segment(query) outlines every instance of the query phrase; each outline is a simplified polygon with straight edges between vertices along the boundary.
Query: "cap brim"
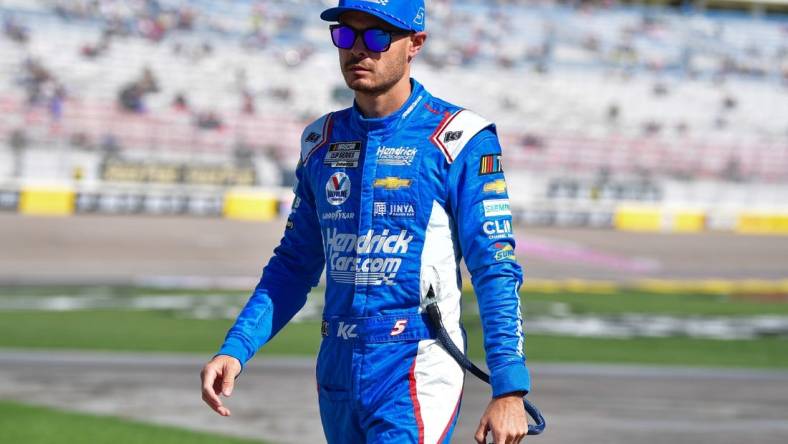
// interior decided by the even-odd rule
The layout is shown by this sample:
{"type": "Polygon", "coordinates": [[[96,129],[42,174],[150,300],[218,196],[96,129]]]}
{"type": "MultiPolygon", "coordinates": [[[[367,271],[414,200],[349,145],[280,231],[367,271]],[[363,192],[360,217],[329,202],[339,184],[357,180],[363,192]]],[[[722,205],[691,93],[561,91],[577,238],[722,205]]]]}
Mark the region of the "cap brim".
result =
{"type": "Polygon", "coordinates": [[[361,7],[334,7],[326,10],[321,13],[320,18],[325,21],[337,22],[342,14],[352,11],[356,11],[372,15],[397,28],[410,31],[412,29],[402,22],[392,17],[372,9],[369,9],[361,7]]]}

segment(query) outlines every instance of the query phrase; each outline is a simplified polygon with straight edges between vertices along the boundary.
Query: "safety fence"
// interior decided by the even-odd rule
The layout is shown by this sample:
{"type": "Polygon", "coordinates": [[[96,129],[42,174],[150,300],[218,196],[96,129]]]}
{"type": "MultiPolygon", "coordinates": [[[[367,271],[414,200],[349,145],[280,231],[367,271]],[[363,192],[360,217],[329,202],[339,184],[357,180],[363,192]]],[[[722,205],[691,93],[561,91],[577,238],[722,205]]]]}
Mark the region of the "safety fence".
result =
{"type": "MultiPolygon", "coordinates": [[[[65,216],[77,214],[138,215],[175,215],[223,218],[252,221],[271,221],[287,215],[292,201],[292,191],[287,188],[170,186],[138,186],[105,183],[100,185],[80,186],[56,184],[9,186],[0,187],[0,210],[35,216],[65,216]]],[[[622,202],[599,205],[582,204],[560,205],[549,201],[518,203],[515,199],[512,203],[512,213],[516,223],[533,226],[582,227],[612,229],[635,232],[696,233],[708,231],[731,231],[743,234],[777,234],[788,235],[788,208],[746,208],[707,208],[687,206],[677,206],[665,203],[632,203],[622,202]]]]}

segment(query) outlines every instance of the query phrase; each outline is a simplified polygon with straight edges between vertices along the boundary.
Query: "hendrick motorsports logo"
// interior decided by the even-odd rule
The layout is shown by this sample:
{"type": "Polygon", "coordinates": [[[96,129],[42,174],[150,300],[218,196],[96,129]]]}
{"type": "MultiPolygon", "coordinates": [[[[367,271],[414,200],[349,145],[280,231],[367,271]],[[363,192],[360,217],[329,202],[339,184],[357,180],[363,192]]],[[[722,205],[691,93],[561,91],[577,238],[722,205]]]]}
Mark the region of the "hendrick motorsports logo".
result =
{"type": "Polygon", "coordinates": [[[409,235],[407,229],[395,234],[386,228],[378,235],[372,230],[361,236],[355,234],[341,233],[336,229],[327,229],[324,237],[326,255],[328,262],[329,275],[338,283],[361,285],[396,285],[395,279],[402,262],[402,257],[359,257],[360,255],[377,254],[397,255],[401,256],[406,254],[410,243],[413,239],[413,235],[409,235]]]}
{"type": "Polygon", "coordinates": [[[344,172],[336,172],[330,177],[326,185],[326,191],[327,201],[332,205],[338,206],[344,203],[349,198],[351,185],[349,177],[344,172]]]}
{"type": "Polygon", "coordinates": [[[382,165],[401,166],[410,166],[412,163],[417,153],[417,149],[409,147],[392,147],[380,146],[377,151],[378,163],[382,165]]]}

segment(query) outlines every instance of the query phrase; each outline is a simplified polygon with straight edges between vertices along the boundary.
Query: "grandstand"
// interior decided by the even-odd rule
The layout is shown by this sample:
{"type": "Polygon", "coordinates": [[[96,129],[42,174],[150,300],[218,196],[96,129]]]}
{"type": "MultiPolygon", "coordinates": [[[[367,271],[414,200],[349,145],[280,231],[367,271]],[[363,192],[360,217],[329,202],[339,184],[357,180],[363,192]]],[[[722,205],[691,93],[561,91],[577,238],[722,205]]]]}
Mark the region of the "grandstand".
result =
{"type": "MultiPolygon", "coordinates": [[[[715,12],[652,6],[434,0],[430,2],[430,39],[414,73],[433,92],[496,120],[505,147],[508,176],[520,205],[555,211],[561,208],[607,211],[621,201],[665,202],[703,207],[780,206],[788,196],[788,20],[782,15],[742,12],[715,12]]],[[[346,92],[324,24],[317,18],[322,3],[295,0],[261,1],[3,0],[0,5],[4,33],[0,40],[0,138],[7,142],[0,150],[0,179],[10,187],[39,182],[77,183],[81,187],[105,187],[107,181],[172,182],[174,173],[139,172],[107,177],[107,159],[123,160],[137,166],[150,162],[184,165],[234,165],[234,171],[209,174],[208,185],[289,186],[297,157],[298,138],[305,123],[329,110],[348,106],[352,97],[346,92]],[[236,178],[238,170],[254,169],[252,182],[236,178]]]]}

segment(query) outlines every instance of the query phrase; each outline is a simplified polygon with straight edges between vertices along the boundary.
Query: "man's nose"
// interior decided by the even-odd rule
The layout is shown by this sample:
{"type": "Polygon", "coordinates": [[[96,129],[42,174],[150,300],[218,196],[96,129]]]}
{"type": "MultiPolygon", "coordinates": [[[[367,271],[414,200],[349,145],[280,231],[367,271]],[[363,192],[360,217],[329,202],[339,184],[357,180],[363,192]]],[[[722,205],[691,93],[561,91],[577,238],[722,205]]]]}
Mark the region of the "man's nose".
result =
{"type": "Polygon", "coordinates": [[[350,50],[354,58],[362,59],[368,57],[368,51],[364,43],[362,35],[358,35],[355,40],[353,46],[350,50]]]}

